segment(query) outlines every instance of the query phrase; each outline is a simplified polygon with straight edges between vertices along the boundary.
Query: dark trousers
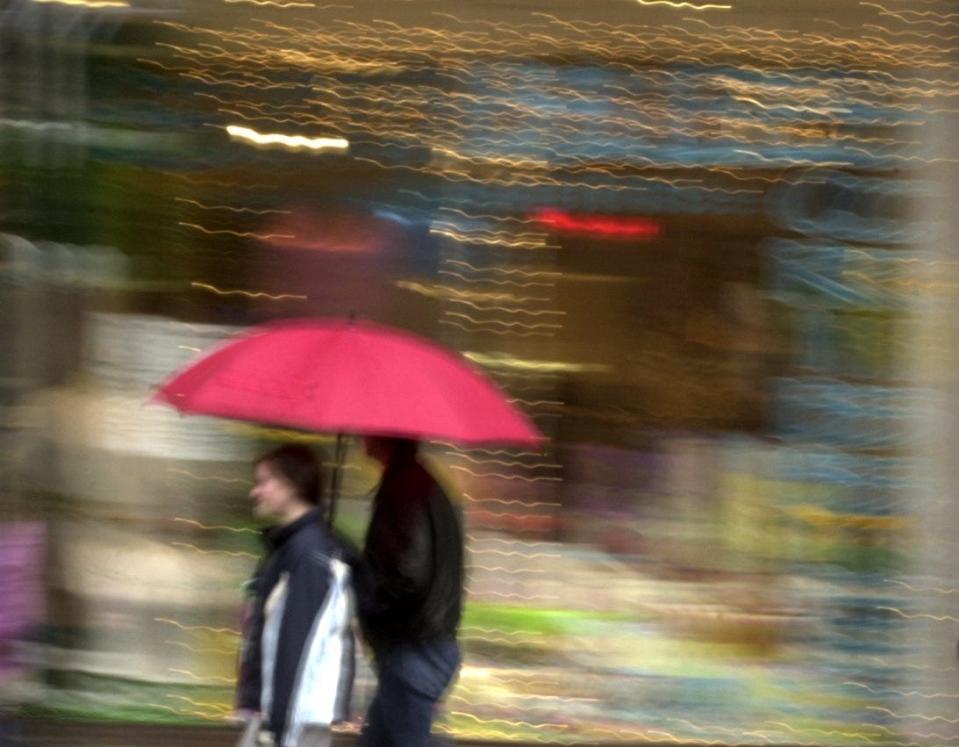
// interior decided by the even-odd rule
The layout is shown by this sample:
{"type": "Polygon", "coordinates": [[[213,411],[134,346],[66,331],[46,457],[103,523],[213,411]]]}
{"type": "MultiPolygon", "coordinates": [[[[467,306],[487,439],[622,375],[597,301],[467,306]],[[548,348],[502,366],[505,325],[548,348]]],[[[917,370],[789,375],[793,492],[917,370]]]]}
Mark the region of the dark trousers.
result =
{"type": "Polygon", "coordinates": [[[427,747],[430,743],[430,732],[436,706],[453,681],[462,661],[456,640],[448,640],[394,645],[376,652],[377,689],[369,708],[363,732],[358,743],[359,747],[427,747]]]}

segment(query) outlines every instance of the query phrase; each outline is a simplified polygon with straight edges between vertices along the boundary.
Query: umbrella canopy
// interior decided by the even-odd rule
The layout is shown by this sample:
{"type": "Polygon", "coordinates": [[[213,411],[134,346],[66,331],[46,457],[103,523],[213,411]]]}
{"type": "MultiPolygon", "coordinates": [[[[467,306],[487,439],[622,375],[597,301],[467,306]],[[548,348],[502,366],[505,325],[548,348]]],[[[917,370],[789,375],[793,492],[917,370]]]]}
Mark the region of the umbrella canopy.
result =
{"type": "Polygon", "coordinates": [[[545,439],[528,418],[510,403],[494,384],[460,356],[408,332],[360,321],[336,320],[292,320],[253,327],[183,370],[161,386],[153,398],[185,412],[280,425],[313,431],[406,437],[427,440],[448,440],[467,446],[490,444],[538,445],[545,439]]]}

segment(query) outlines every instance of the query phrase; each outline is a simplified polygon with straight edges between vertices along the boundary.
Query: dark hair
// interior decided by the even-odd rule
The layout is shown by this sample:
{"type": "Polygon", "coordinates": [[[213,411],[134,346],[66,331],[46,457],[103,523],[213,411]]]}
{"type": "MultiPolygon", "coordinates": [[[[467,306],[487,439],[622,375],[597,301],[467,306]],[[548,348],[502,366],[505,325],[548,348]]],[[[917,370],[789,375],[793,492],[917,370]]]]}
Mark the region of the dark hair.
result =
{"type": "Polygon", "coordinates": [[[322,480],[322,469],[320,460],[314,451],[305,445],[295,444],[285,444],[262,455],[255,460],[255,465],[266,464],[292,485],[301,499],[308,504],[316,506],[320,503],[322,480]]]}
{"type": "Polygon", "coordinates": [[[419,451],[420,443],[418,440],[404,437],[386,436],[368,436],[367,438],[377,441],[387,447],[391,452],[394,457],[400,456],[405,457],[415,457],[419,451]]]}

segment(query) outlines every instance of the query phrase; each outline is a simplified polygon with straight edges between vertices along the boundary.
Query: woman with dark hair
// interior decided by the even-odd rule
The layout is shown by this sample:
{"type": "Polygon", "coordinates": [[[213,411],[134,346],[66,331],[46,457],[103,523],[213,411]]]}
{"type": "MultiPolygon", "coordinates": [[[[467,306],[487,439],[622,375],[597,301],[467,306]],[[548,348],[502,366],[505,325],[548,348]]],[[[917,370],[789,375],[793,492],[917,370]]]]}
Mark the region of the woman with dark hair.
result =
{"type": "Polygon", "coordinates": [[[250,583],[251,599],[245,627],[239,674],[237,707],[249,720],[238,747],[271,744],[281,747],[320,747],[330,744],[329,726],[347,718],[354,671],[352,568],[358,555],[341,539],[333,535],[324,522],[319,498],[322,484],[320,462],[312,450],[303,445],[284,445],[259,457],[254,464],[255,483],[250,492],[255,516],[273,524],[262,532],[266,551],[250,583]]]}

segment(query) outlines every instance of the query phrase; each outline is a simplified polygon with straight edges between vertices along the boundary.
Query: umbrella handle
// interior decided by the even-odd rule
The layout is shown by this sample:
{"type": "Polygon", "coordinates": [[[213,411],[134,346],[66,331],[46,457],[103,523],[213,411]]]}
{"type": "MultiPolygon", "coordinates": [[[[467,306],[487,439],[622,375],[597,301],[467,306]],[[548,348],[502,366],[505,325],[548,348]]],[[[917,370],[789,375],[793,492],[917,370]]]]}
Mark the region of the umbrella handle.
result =
{"type": "Polygon", "coordinates": [[[328,526],[332,529],[334,525],[336,512],[336,506],[341,488],[342,476],[342,470],[345,459],[346,445],[345,438],[342,433],[338,433],[336,441],[333,472],[331,478],[330,498],[329,503],[327,520],[328,526]]]}

